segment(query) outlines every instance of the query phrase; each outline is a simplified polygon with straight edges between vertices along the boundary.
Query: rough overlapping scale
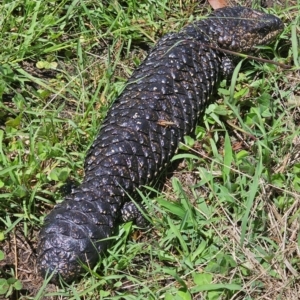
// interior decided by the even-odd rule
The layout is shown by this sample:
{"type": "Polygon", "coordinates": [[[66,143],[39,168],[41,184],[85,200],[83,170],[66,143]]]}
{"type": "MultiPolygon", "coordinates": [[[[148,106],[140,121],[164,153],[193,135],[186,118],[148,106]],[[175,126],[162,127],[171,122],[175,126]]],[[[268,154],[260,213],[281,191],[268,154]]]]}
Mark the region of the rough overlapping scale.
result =
{"type": "MultiPolygon", "coordinates": [[[[41,229],[38,250],[38,267],[43,276],[48,272],[55,272],[52,281],[56,282],[61,275],[65,281],[71,281],[77,277],[82,269],[79,260],[93,268],[101,255],[109,246],[109,239],[114,233],[123,214],[123,221],[135,217],[140,225],[144,223],[138,210],[130,201],[127,195],[134,196],[135,189],[151,183],[175,153],[184,136],[194,131],[198,117],[205,108],[212,93],[222,73],[221,69],[224,61],[224,53],[211,49],[210,44],[236,51],[251,51],[258,45],[267,44],[283,27],[279,19],[247,8],[237,7],[217,10],[207,20],[197,21],[177,33],[168,34],[159,40],[144,62],[134,71],[125,88],[110,109],[93,144],[88,152],[85,163],[85,176],[82,184],[77,188],[45,218],[45,226],[41,229]]],[[[227,62],[233,62],[231,57],[227,57],[227,62]]]]}

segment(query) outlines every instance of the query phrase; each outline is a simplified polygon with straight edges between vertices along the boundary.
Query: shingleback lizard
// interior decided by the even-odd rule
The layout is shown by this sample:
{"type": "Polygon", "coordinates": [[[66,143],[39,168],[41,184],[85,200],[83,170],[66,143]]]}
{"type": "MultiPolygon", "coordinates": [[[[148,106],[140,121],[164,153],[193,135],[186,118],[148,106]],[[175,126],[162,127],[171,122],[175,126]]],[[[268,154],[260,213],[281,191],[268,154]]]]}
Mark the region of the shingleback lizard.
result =
{"type": "Polygon", "coordinates": [[[161,38],[144,61],[134,72],[128,81],[124,90],[111,107],[94,142],[88,152],[85,162],[85,176],[81,185],[72,191],[63,202],[57,205],[45,219],[45,224],[39,235],[38,254],[38,268],[43,277],[48,272],[55,273],[51,281],[57,282],[60,275],[64,280],[69,282],[77,278],[82,270],[81,262],[92,267],[99,261],[99,255],[109,247],[109,241],[104,240],[114,234],[121,219],[125,220],[136,218],[138,223],[143,221],[134,205],[130,201],[127,195],[133,195],[136,189],[150,184],[175,153],[184,136],[193,133],[198,119],[205,108],[216,85],[221,78],[229,75],[237,59],[215,49],[217,47],[238,52],[247,53],[255,51],[255,46],[268,44],[283,30],[283,24],[277,17],[244,7],[229,7],[216,10],[206,19],[189,24],[178,33],[170,33],[161,38]],[[171,126],[163,126],[162,120],[166,121],[171,126]]]}

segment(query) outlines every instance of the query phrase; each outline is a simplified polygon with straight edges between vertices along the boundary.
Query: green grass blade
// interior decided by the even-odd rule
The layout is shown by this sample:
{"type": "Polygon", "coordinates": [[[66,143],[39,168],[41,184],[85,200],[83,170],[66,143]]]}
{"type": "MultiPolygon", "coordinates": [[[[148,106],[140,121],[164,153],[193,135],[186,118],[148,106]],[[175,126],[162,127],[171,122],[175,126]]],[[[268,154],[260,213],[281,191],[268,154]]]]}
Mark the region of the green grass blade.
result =
{"type": "MultiPolygon", "coordinates": [[[[293,60],[296,67],[298,68],[300,67],[299,54],[299,39],[298,41],[299,36],[297,36],[297,26],[296,24],[292,24],[291,27],[291,36],[292,46],[293,60]]],[[[299,15],[298,18],[299,20],[299,15]]]]}
{"type": "Polygon", "coordinates": [[[230,176],[231,164],[233,160],[233,154],[229,136],[227,131],[225,135],[224,148],[224,157],[223,170],[222,174],[223,176],[223,180],[225,183],[230,180],[230,176]]]}
{"type": "MultiPolygon", "coordinates": [[[[256,196],[260,189],[260,180],[263,167],[262,160],[262,156],[260,156],[255,169],[255,173],[253,177],[252,181],[249,186],[249,188],[248,197],[245,206],[246,204],[246,209],[242,220],[241,231],[240,242],[241,246],[243,246],[246,234],[247,229],[250,228],[246,225],[249,225],[249,216],[256,196]]],[[[259,149],[259,153],[262,153],[262,150],[259,144],[258,145],[259,149]]]]}

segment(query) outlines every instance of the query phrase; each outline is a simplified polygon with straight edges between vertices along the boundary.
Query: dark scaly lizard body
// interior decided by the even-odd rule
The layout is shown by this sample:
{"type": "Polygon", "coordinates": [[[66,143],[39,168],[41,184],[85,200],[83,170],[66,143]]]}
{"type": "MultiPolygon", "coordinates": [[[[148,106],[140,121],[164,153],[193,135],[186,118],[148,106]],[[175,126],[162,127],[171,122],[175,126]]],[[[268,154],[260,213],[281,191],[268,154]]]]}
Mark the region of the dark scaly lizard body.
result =
{"type": "MultiPolygon", "coordinates": [[[[239,52],[253,52],[255,46],[268,44],[284,27],[277,17],[246,8],[236,7],[217,10],[205,20],[192,23],[178,33],[168,34],[161,39],[145,60],[135,71],[121,94],[110,109],[98,135],[88,153],[85,163],[85,176],[82,184],[66,197],[65,201],[55,207],[45,220],[45,226],[41,229],[38,250],[38,268],[44,277],[47,271],[56,273],[53,278],[54,283],[60,274],[65,281],[72,281],[78,276],[82,268],[78,260],[93,267],[99,259],[99,255],[108,248],[110,242],[103,240],[114,234],[122,213],[131,215],[133,210],[126,193],[132,196],[136,188],[150,184],[162,168],[170,161],[183,137],[194,131],[199,114],[202,113],[216,84],[224,72],[224,53],[208,48],[208,44],[239,52]]],[[[231,56],[226,62],[233,63],[231,56]]]]}

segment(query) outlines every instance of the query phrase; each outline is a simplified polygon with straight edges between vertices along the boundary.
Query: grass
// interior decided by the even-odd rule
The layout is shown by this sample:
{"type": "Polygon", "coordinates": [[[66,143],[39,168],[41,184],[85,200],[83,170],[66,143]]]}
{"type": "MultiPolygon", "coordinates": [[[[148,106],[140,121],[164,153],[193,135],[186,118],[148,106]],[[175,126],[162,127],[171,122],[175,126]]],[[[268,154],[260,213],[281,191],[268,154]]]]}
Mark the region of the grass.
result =
{"type": "Polygon", "coordinates": [[[44,281],[36,274],[35,255],[37,234],[45,216],[57,201],[63,200],[63,188],[82,180],[84,156],[95,136],[108,108],[122,90],[127,79],[135,68],[146,56],[147,52],[164,33],[179,29],[187,23],[206,14],[210,8],[195,1],[109,1],[77,0],[49,1],[1,1],[0,34],[0,237],[2,250],[0,260],[0,293],[11,299],[251,299],[298,299],[300,266],[300,218],[299,102],[300,98],[299,49],[299,1],[275,5],[268,10],[278,15],[285,23],[285,29],[274,46],[261,49],[260,57],[291,65],[291,69],[284,70],[274,65],[252,61],[244,61],[240,73],[235,73],[231,81],[221,81],[216,101],[209,106],[196,129],[194,137],[187,137],[180,153],[173,158],[173,167],[168,170],[163,189],[148,188],[139,195],[147,205],[153,227],[142,232],[129,222],[121,226],[115,243],[106,257],[79,282],[71,285],[54,286],[44,281]]]}

